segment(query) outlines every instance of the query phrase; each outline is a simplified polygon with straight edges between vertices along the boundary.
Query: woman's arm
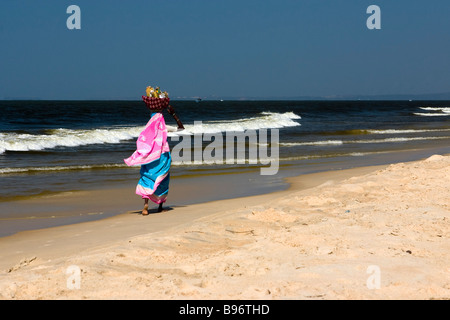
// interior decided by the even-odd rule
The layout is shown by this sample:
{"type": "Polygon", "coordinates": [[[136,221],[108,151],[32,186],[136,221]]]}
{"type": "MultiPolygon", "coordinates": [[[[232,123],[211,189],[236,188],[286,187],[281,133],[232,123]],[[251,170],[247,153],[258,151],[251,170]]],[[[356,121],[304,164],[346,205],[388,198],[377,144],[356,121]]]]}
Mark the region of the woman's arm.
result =
{"type": "Polygon", "coordinates": [[[167,109],[168,113],[172,115],[172,116],[175,120],[177,122],[178,128],[179,129],[184,129],[184,127],[182,123],[178,117],[177,116],[175,112],[175,111],[172,106],[169,105],[167,109]]]}

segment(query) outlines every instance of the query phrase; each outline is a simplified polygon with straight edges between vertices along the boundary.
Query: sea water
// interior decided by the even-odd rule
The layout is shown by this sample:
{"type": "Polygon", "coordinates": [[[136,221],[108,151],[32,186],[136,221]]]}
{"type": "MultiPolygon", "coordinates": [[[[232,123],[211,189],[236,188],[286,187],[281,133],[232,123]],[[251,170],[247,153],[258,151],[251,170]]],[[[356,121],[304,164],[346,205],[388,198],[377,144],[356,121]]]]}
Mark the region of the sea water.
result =
{"type": "MultiPolygon", "coordinates": [[[[444,153],[450,151],[450,101],[199,101],[172,101],[171,103],[185,127],[185,131],[169,133],[169,144],[172,149],[186,136],[197,136],[205,134],[225,134],[229,132],[245,132],[263,130],[278,130],[278,144],[268,143],[267,149],[278,148],[279,176],[286,176],[286,170],[299,173],[342,168],[350,166],[377,164],[392,158],[394,154],[432,149],[444,153]]],[[[150,117],[150,112],[141,101],[0,101],[0,202],[73,190],[85,190],[137,182],[140,169],[127,167],[122,160],[134,153],[136,139],[150,117]]],[[[171,174],[173,179],[192,176],[213,175],[219,173],[237,173],[248,170],[258,170],[263,164],[217,162],[179,161],[174,156],[171,174]]],[[[168,126],[177,126],[169,113],[163,112],[168,126]]],[[[211,142],[203,141],[202,148],[206,147],[211,142]]],[[[427,155],[425,151],[416,154],[427,155]]]]}

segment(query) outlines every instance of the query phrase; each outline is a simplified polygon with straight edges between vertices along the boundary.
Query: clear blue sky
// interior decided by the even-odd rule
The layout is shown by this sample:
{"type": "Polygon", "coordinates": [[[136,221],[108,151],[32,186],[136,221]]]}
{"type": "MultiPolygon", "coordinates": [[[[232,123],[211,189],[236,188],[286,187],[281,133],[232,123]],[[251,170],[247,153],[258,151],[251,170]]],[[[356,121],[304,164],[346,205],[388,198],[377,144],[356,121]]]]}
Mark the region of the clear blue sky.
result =
{"type": "Polygon", "coordinates": [[[0,98],[77,99],[139,99],[148,84],[157,85],[170,92],[171,97],[272,97],[407,94],[450,92],[450,1],[446,0],[341,0],[155,0],[70,0],[0,0],[0,98]],[[381,30],[369,30],[366,26],[367,6],[377,4],[381,9],[381,30]],[[67,7],[74,4],[81,8],[81,30],[67,30],[67,7]]]}

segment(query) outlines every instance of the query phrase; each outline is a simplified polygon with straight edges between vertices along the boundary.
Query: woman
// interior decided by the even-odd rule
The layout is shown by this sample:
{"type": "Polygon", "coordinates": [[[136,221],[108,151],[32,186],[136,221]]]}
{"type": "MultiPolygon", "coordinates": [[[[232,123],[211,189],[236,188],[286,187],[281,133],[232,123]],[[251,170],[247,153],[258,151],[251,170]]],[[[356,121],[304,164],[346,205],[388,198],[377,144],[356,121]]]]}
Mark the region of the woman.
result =
{"type": "Polygon", "coordinates": [[[130,158],[123,159],[128,166],[141,165],[140,173],[141,177],[136,188],[136,194],[140,195],[145,201],[142,215],[148,215],[148,205],[149,199],[159,205],[158,212],[162,211],[162,206],[166,201],[168,193],[170,177],[169,171],[171,164],[171,158],[169,146],[167,140],[167,129],[162,112],[165,108],[172,115],[177,122],[179,129],[184,129],[183,125],[176,115],[174,109],[170,106],[168,98],[155,98],[142,96],[145,103],[152,113],[149,121],[139,136],[136,143],[137,148],[130,158]]]}

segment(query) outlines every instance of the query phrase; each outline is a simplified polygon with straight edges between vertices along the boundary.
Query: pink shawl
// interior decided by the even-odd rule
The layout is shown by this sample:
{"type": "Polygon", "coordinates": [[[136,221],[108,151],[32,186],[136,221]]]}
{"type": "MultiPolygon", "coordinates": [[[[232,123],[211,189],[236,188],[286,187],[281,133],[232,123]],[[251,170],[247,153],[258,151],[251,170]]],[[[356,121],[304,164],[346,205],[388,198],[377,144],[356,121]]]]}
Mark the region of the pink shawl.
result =
{"type": "Polygon", "coordinates": [[[136,142],[137,148],[135,152],[128,158],[123,161],[129,166],[144,165],[160,158],[163,153],[170,151],[167,139],[167,130],[162,113],[156,113],[149,121],[144,129],[140,134],[136,142]]]}

